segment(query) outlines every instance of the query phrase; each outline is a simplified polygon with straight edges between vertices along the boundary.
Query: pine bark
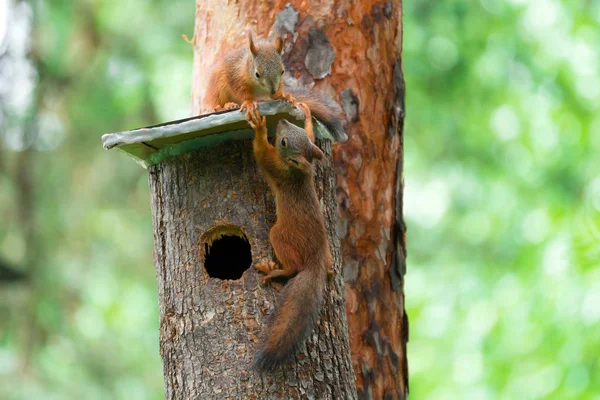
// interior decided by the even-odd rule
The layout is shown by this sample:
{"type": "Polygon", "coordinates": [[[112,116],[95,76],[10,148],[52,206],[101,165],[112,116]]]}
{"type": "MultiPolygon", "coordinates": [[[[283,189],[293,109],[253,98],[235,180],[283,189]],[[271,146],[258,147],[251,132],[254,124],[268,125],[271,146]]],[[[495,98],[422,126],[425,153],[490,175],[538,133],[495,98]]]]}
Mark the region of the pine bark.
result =
{"type": "Polygon", "coordinates": [[[259,35],[266,36],[276,30],[285,33],[286,42],[283,53],[289,82],[309,86],[330,93],[342,106],[346,118],[349,137],[348,143],[333,145],[333,157],[337,175],[336,186],[344,277],[346,306],[353,366],[359,399],[405,399],[408,392],[408,371],[406,349],[408,338],[408,322],[404,305],[404,278],[406,266],[405,224],[402,217],[404,89],[401,54],[402,48],[402,0],[378,1],[323,0],[316,2],[280,0],[261,2],[256,0],[227,2],[197,0],[195,33],[192,42],[194,47],[193,112],[199,114],[210,67],[227,49],[245,43],[244,31],[249,25],[259,35]]]}

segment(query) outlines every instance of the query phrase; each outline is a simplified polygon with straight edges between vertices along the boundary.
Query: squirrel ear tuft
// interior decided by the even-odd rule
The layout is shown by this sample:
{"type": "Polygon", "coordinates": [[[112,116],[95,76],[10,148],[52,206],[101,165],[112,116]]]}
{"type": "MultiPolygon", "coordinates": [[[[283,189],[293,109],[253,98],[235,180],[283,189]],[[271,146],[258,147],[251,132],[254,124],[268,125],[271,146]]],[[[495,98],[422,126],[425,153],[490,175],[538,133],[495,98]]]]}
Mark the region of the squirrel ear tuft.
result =
{"type": "Polygon", "coordinates": [[[253,34],[251,29],[247,29],[248,37],[249,48],[251,52],[255,57],[258,52],[258,49],[257,49],[253,39],[253,34]]]}
{"type": "Polygon", "coordinates": [[[312,144],[312,149],[313,157],[317,159],[317,160],[321,160],[324,158],[324,154],[321,149],[314,144],[312,144]]]}
{"type": "Polygon", "coordinates": [[[280,53],[281,53],[284,43],[283,39],[280,34],[276,34],[275,37],[274,46],[277,52],[280,53]]]}

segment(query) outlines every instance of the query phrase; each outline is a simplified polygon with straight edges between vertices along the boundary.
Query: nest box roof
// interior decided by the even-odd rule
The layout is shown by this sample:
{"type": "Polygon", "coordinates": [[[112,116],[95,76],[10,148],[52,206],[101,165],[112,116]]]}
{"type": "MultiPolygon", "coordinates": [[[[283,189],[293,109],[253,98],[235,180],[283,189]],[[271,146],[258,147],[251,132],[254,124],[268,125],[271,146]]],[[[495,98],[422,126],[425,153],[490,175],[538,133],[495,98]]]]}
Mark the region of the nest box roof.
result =
{"type": "MultiPolygon", "coordinates": [[[[228,141],[252,139],[254,135],[253,131],[245,120],[245,114],[236,109],[229,111],[222,111],[122,132],[106,134],[102,136],[103,145],[105,149],[117,148],[125,152],[145,167],[156,164],[168,157],[178,155],[201,148],[212,146],[228,141]]],[[[267,116],[267,128],[274,128],[281,118],[285,118],[302,127],[305,114],[300,110],[294,108],[288,103],[279,100],[259,103],[260,114],[267,116]]],[[[335,141],[333,136],[325,126],[313,117],[316,137],[335,141]]],[[[269,129],[270,136],[274,135],[275,129],[269,129]]]]}

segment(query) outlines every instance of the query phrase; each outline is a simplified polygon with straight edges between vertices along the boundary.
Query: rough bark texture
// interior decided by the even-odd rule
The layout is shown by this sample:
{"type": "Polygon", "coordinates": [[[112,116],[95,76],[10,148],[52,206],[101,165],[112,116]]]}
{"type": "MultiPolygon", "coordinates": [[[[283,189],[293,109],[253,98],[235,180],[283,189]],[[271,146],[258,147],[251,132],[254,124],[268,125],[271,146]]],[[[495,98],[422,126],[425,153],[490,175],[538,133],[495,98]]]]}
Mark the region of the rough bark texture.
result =
{"type": "MultiPolygon", "coordinates": [[[[264,378],[250,369],[250,365],[264,325],[264,318],[277,302],[274,287],[261,285],[259,272],[250,267],[239,280],[223,280],[209,277],[205,267],[205,243],[211,242],[210,228],[238,226],[251,243],[253,263],[274,258],[267,234],[276,219],[274,200],[263,177],[256,166],[250,141],[239,141],[200,150],[167,160],[149,168],[149,180],[152,204],[160,315],[160,344],[167,399],[259,399],[282,398],[345,399],[356,398],[344,307],[340,244],[336,233],[335,178],[332,168],[317,167],[316,189],[322,202],[337,278],[328,284],[325,307],[319,324],[293,363],[264,378]]],[[[330,141],[320,141],[321,146],[331,158],[330,141]]]]}
{"type": "Polygon", "coordinates": [[[337,170],[337,196],[340,219],[339,232],[342,239],[346,301],[351,348],[359,398],[405,399],[408,392],[408,374],[406,348],[408,337],[408,320],[404,311],[405,227],[402,217],[404,88],[401,58],[402,28],[402,0],[378,1],[325,0],[317,2],[280,0],[265,2],[255,0],[226,2],[197,0],[194,44],[195,56],[193,91],[193,111],[199,114],[211,64],[232,46],[245,43],[244,31],[248,25],[262,37],[277,29],[287,35],[283,53],[288,79],[330,93],[342,105],[348,125],[349,142],[333,146],[334,160],[337,170]]]}

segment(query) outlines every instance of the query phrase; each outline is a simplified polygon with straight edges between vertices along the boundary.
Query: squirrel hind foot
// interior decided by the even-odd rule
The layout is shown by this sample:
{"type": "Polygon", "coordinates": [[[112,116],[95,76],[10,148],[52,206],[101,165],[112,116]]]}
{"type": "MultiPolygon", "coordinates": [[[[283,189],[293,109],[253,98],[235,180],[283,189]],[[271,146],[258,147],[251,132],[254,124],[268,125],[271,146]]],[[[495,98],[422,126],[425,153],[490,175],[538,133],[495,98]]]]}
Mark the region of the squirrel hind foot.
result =
{"type": "Polygon", "coordinates": [[[286,280],[291,278],[296,274],[288,270],[278,268],[278,266],[274,261],[270,261],[266,263],[260,263],[255,265],[255,269],[267,275],[262,278],[263,285],[265,285],[270,281],[274,279],[281,280],[286,280]]]}
{"type": "Polygon", "coordinates": [[[259,263],[255,265],[255,269],[266,274],[268,274],[272,271],[277,270],[278,268],[277,264],[273,261],[268,261],[270,262],[259,263]]]}
{"type": "Polygon", "coordinates": [[[281,269],[277,269],[270,272],[262,279],[264,284],[268,283],[270,280],[277,279],[281,279],[285,281],[286,280],[292,278],[295,274],[285,270],[281,269]]]}

